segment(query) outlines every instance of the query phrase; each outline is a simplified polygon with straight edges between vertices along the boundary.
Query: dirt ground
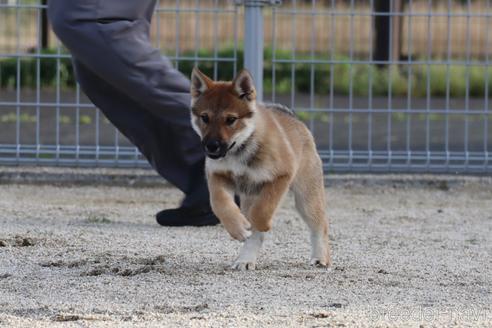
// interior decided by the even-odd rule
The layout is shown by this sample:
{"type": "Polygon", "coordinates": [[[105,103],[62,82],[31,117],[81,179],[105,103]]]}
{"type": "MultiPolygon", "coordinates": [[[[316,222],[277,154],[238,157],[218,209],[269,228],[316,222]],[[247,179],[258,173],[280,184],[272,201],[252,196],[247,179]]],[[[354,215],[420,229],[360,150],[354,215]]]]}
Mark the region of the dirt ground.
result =
{"type": "Polygon", "coordinates": [[[54,327],[58,326],[91,327],[168,327],[275,327],[406,327],[490,327],[492,320],[492,178],[392,176],[334,177],[328,179],[327,188],[334,266],[329,270],[309,267],[309,246],[307,229],[294,209],[291,196],[286,198],[259,260],[256,271],[238,272],[229,269],[241,245],[230,238],[221,226],[198,228],[162,228],[155,223],[153,215],[160,209],[177,205],[181,196],[176,190],[163,185],[139,187],[115,183],[73,185],[69,183],[45,184],[20,184],[14,179],[4,179],[0,185],[0,327],[54,327]]]}

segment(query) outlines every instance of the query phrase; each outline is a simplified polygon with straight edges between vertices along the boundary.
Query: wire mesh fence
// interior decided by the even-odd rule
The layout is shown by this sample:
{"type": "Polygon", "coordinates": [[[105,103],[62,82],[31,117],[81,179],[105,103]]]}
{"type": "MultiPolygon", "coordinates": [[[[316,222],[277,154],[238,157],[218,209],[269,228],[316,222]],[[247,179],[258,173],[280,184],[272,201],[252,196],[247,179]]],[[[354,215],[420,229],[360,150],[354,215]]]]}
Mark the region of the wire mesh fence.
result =
{"type": "MultiPolygon", "coordinates": [[[[264,40],[263,77],[260,82],[265,101],[280,102],[292,107],[313,132],[327,171],[446,172],[491,173],[492,130],[489,103],[492,75],[489,63],[491,46],[492,0],[439,1],[425,0],[367,1],[345,0],[286,0],[271,6],[269,1],[252,1],[262,8],[256,16],[264,22],[261,35],[252,35],[244,27],[246,10],[243,3],[218,0],[160,0],[156,9],[151,32],[154,45],[187,76],[195,64],[216,79],[231,79],[249,55],[243,45],[247,38],[264,40]]],[[[0,0],[0,164],[72,165],[77,166],[148,166],[140,154],[99,112],[82,93],[74,78],[69,55],[45,27],[45,1],[0,0]]]]}
{"type": "Polygon", "coordinates": [[[273,10],[272,35],[278,35],[279,25],[291,35],[291,40],[272,41],[273,48],[271,57],[273,89],[272,98],[277,99],[276,92],[283,84],[290,90],[290,106],[303,113],[318,142],[321,155],[329,168],[352,171],[445,171],[490,172],[490,123],[489,98],[491,73],[489,67],[490,37],[490,1],[410,1],[350,1],[310,2],[290,1],[273,10]],[[310,50],[302,52],[298,51],[298,45],[304,33],[303,29],[309,30],[310,50]],[[319,44],[319,34],[327,34],[329,38],[321,50],[319,44]],[[280,23],[283,16],[291,17],[289,25],[280,23]],[[279,77],[284,67],[288,67],[289,76],[279,77]],[[324,25],[324,29],[318,28],[319,24],[324,25]]]}

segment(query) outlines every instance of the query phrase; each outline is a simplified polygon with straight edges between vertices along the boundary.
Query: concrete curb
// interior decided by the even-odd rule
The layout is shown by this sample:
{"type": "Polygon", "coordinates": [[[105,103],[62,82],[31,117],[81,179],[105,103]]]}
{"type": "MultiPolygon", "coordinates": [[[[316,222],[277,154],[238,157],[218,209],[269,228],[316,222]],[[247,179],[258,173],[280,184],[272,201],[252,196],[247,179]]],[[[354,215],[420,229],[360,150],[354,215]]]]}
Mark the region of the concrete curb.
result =
{"type": "MultiPolygon", "coordinates": [[[[93,168],[36,167],[20,166],[18,167],[0,167],[0,184],[28,184],[51,185],[95,185],[141,187],[171,187],[170,183],[163,179],[152,170],[144,169],[117,169],[93,168]]],[[[352,186],[356,185],[365,186],[419,187],[428,187],[446,190],[456,186],[469,185],[479,185],[492,188],[492,176],[444,175],[418,174],[334,174],[326,176],[326,183],[327,187],[340,186],[352,186]]]]}
{"type": "Polygon", "coordinates": [[[21,166],[19,167],[0,167],[0,184],[28,184],[51,185],[79,185],[83,186],[92,185],[121,186],[146,187],[167,187],[171,186],[167,181],[163,179],[152,170],[140,169],[116,169],[94,168],[73,168],[51,167],[27,167],[21,166]]]}

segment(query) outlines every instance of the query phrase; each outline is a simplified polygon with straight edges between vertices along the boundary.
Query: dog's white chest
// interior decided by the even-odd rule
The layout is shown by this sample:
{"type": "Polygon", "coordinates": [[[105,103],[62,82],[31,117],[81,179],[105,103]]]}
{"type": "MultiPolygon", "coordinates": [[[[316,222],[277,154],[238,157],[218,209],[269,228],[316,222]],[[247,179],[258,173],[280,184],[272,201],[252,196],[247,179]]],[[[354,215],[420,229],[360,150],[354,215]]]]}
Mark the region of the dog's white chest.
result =
{"type": "Polygon", "coordinates": [[[261,167],[250,167],[244,162],[233,157],[227,158],[219,160],[211,160],[207,159],[206,163],[206,167],[209,172],[219,172],[230,173],[237,184],[243,184],[248,183],[255,184],[259,184],[271,181],[273,178],[273,173],[271,170],[261,167]]]}

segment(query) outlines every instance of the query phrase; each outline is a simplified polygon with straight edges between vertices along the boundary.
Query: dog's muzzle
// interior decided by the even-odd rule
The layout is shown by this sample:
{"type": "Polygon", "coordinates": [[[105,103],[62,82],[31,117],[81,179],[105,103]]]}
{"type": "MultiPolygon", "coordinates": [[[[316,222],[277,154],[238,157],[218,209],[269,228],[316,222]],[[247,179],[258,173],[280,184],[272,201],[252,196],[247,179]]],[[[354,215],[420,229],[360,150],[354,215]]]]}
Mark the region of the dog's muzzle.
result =
{"type": "Polygon", "coordinates": [[[212,159],[217,159],[225,157],[228,151],[232,149],[235,145],[235,141],[229,146],[228,144],[215,139],[211,139],[209,140],[205,140],[201,143],[207,156],[208,157],[212,159]]]}

